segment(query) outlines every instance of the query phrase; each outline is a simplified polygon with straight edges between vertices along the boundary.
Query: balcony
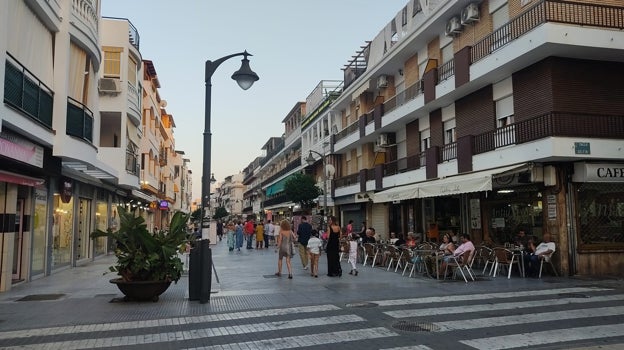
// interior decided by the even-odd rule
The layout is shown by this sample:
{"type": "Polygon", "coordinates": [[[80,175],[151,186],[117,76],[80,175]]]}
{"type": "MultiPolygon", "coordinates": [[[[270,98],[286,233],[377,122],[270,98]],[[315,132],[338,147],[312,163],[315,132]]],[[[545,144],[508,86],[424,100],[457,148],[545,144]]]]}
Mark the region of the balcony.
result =
{"type": "Polygon", "coordinates": [[[33,74],[20,64],[7,53],[7,60],[5,64],[4,95],[4,102],[28,116],[38,123],[48,128],[52,128],[53,102],[53,91],[49,88],[33,74]]]}
{"type": "Polygon", "coordinates": [[[80,102],[68,96],[66,130],[66,134],[72,136],[82,139],[90,143],[93,143],[93,126],[94,120],[92,111],[80,102]]]}

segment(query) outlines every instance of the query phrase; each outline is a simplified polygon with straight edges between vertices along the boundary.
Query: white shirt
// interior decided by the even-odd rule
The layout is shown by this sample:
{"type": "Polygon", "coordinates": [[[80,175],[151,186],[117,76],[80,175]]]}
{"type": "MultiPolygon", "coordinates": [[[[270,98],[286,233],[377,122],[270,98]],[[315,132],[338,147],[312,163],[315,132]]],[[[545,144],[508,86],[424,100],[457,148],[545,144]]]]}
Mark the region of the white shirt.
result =
{"type": "Polygon", "coordinates": [[[547,242],[541,242],[536,248],[534,254],[537,255],[544,253],[549,250],[553,250],[551,251],[554,252],[556,247],[554,242],[550,242],[546,243],[547,242]]]}
{"type": "Polygon", "coordinates": [[[275,225],[274,227],[273,223],[268,223],[266,227],[266,231],[269,236],[274,236],[274,231],[275,225]]]}
{"type": "Polygon", "coordinates": [[[307,247],[310,253],[315,254],[320,254],[320,249],[322,245],[322,241],[317,237],[312,236],[309,240],[308,243],[307,247]]]}

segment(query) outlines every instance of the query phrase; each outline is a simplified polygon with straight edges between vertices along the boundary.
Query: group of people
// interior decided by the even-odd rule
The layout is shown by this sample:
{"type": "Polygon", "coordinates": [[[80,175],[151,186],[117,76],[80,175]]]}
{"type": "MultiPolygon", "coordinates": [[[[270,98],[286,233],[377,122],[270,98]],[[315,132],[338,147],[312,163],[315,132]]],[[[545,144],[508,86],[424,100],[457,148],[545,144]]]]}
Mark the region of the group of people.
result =
{"type": "Polygon", "coordinates": [[[257,224],[253,219],[249,219],[244,223],[240,220],[236,221],[229,221],[225,226],[220,222],[217,223],[217,233],[220,241],[225,234],[227,244],[230,251],[236,250],[240,251],[243,246],[244,241],[246,241],[246,249],[254,249],[253,244],[254,239],[256,243],[255,249],[268,249],[274,240],[274,236],[276,228],[270,220],[268,220],[265,226],[264,221],[259,221],[257,224]]]}

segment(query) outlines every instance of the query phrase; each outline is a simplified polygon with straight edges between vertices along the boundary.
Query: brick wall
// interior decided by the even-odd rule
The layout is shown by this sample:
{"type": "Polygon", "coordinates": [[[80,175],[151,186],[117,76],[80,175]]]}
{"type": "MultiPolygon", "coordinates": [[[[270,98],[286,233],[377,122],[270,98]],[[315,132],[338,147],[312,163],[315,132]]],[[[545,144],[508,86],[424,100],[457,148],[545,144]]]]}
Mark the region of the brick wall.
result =
{"type": "Polygon", "coordinates": [[[420,79],[419,74],[418,59],[417,54],[415,54],[404,62],[404,67],[405,87],[411,86],[417,82],[420,79]]]}
{"type": "Polygon", "coordinates": [[[472,46],[486,36],[492,32],[492,19],[489,10],[489,1],[484,1],[479,6],[479,20],[467,26],[463,27],[463,31],[454,40],[454,51],[456,52],[467,46],[472,46]]]}
{"type": "Polygon", "coordinates": [[[439,37],[436,37],[427,44],[428,56],[429,59],[435,59],[439,61],[437,62],[441,62],[440,42],[439,37]]]}
{"type": "Polygon", "coordinates": [[[421,153],[420,152],[420,138],[419,123],[418,119],[414,121],[406,124],[406,154],[409,156],[421,153]]]}
{"type": "Polygon", "coordinates": [[[515,122],[520,122],[553,110],[552,81],[552,60],[546,59],[531,66],[512,74],[514,103],[514,116],[515,122]]]}
{"type": "Polygon", "coordinates": [[[430,118],[430,126],[431,146],[442,146],[444,143],[443,135],[443,131],[442,114],[441,109],[438,109],[431,112],[429,116],[430,118]]]}

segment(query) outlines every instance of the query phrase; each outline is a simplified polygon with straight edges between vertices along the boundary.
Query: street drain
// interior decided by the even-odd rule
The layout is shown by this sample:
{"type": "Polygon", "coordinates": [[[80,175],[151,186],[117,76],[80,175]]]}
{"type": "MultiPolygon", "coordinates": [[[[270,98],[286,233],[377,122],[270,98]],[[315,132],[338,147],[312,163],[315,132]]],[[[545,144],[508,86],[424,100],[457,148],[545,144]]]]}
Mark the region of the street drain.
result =
{"type": "Polygon", "coordinates": [[[405,320],[400,321],[396,322],[392,325],[392,328],[403,331],[412,332],[435,332],[439,330],[439,328],[437,325],[427,322],[421,322],[405,320]]]}
{"type": "Polygon", "coordinates": [[[369,308],[376,307],[379,305],[375,303],[363,302],[359,302],[361,303],[354,303],[346,304],[345,307],[350,308],[369,308]]]}
{"type": "Polygon", "coordinates": [[[19,301],[42,301],[55,300],[59,299],[64,296],[66,295],[64,294],[36,294],[34,295],[28,295],[19,299],[16,300],[19,301]]]}

